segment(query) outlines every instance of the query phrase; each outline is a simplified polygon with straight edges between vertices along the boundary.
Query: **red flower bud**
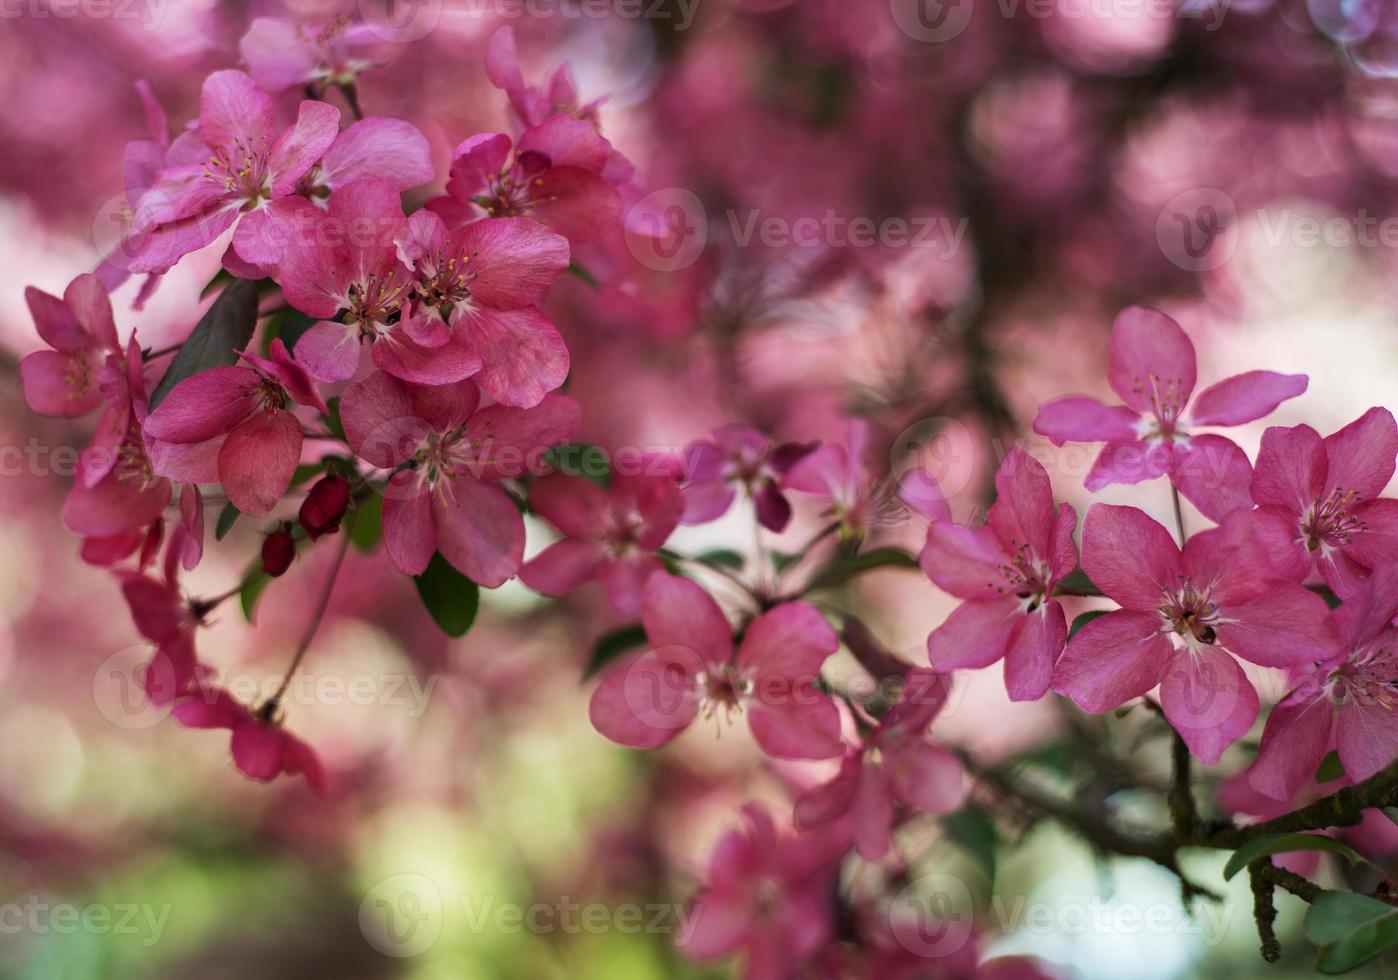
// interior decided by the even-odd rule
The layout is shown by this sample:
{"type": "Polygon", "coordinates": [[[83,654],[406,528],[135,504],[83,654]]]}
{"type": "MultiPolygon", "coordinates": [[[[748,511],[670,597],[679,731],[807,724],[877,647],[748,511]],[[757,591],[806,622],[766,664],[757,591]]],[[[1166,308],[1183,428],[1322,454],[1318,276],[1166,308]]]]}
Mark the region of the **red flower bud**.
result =
{"type": "Polygon", "coordinates": [[[262,571],[272,577],[279,577],[287,571],[295,555],[295,545],[289,532],[283,528],[265,537],[261,550],[262,571]]]}
{"type": "Polygon", "coordinates": [[[313,541],[324,535],[336,532],[349,504],[349,484],[343,477],[329,473],[314,485],[300,508],[299,522],[313,541]]]}

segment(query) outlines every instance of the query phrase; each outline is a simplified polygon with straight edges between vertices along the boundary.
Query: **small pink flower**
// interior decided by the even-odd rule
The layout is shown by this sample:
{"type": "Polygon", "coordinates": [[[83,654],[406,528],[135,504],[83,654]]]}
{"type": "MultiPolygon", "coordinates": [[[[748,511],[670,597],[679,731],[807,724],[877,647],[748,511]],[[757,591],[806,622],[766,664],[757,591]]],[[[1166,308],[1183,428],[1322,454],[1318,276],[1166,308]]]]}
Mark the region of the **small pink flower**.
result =
{"type": "Polygon", "coordinates": [[[534,481],[530,489],[530,508],[563,532],[566,538],[553,544],[523,567],[520,578],[529,587],[548,595],[562,595],[593,579],[600,579],[614,608],[633,615],[640,611],[643,591],[650,576],[664,566],[655,553],[677,527],[684,506],[675,478],[668,475],[613,476],[609,490],[583,478],[554,473],[534,481]]]}
{"type": "Polygon", "coordinates": [[[181,381],[145,420],[143,434],[160,445],[151,451],[156,472],[184,482],[221,482],[231,502],[242,512],[258,516],[267,514],[286,492],[300,458],[303,436],[300,421],[290,409],[293,403],[308,406],[322,413],[329,411],[303,368],[290,357],[280,339],[272,341],[270,359],[244,352],[241,356],[251,365],[212,368],[181,381]]]}
{"type": "Polygon", "coordinates": [[[31,410],[45,415],[74,418],[87,414],[103,403],[102,382],[108,369],[121,370],[120,351],[111,305],[106,289],[94,275],[86,274],[77,277],[68,285],[62,300],[33,287],[26,288],[25,297],[39,335],[51,348],[26,355],[20,362],[20,373],[26,400],[31,410]]]}
{"type": "Polygon", "coordinates": [[[781,490],[781,481],[794,465],[817,448],[816,444],[777,443],[751,427],[732,425],[715,430],[710,439],[694,441],[684,452],[684,482],[682,489],[685,502],[683,524],[703,524],[721,517],[732,504],[740,488],[754,503],[759,524],[776,533],[782,532],[790,521],[791,507],[781,490]]]}
{"type": "Polygon", "coordinates": [[[386,469],[398,468],[385,489],[383,524],[385,546],[396,569],[413,576],[425,571],[435,550],[472,581],[493,589],[518,572],[524,549],[524,525],[518,508],[497,481],[521,476],[538,463],[544,449],[568,440],[578,427],[580,412],[574,401],[551,395],[530,410],[494,405],[478,410],[479,392],[471,382],[434,386],[411,384],[379,371],[345,389],[340,413],[349,445],[366,463],[386,469]]]}
{"type": "Polygon", "coordinates": [[[535,305],[570,262],[568,240],[525,218],[492,218],[475,221],[450,233],[439,215],[425,209],[414,214],[396,240],[399,258],[415,273],[413,312],[417,331],[460,338],[477,355],[481,365],[473,379],[487,395],[504,404],[520,407],[533,406],[565,381],[570,363],[567,349],[556,328],[535,305]]]}
{"type": "Polygon", "coordinates": [[[503,26],[492,35],[487,49],[486,68],[490,82],[508,94],[511,108],[524,127],[537,126],[556,114],[567,114],[597,126],[599,108],[606,100],[602,98],[580,105],[576,84],[569,65],[565,62],[555,68],[542,88],[526,86],[520,69],[513,28],[503,26]]]}
{"type": "Polygon", "coordinates": [[[1341,654],[1323,663],[1294,671],[1295,687],[1269,714],[1257,759],[1249,770],[1248,781],[1253,788],[1277,800],[1290,800],[1314,774],[1329,749],[1337,749],[1347,777],[1357,783],[1374,775],[1398,758],[1398,632],[1392,624],[1398,613],[1398,565],[1377,570],[1359,592],[1332,613],[1340,639],[1341,654]]]}
{"type": "Polygon", "coordinates": [[[1347,596],[1360,589],[1371,568],[1384,561],[1398,561],[1398,500],[1375,499],[1392,477],[1398,452],[1398,426],[1387,409],[1375,408],[1323,440],[1311,426],[1269,427],[1264,434],[1251,485],[1261,539],[1285,576],[1302,582],[1314,568],[1338,595],[1347,596]]]}
{"type": "Polygon", "coordinates": [[[205,612],[186,598],[179,584],[179,560],[184,553],[177,535],[166,550],[162,576],[157,578],[136,571],[122,571],[117,574],[136,629],[156,646],[156,651],[144,674],[145,691],[152,704],[166,704],[194,689],[210,675],[210,671],[198,662],[195,649],[194,635],[205,612]]]}
{"type": "Polygon", "coordinates": [[[1078,515],[1068,503],[1055,506],[1050,478],[1042,465],[1017,446],[1008,453],[996,476],[996,499],[985,525],[974,531],[946,520],[932,521],[919,562],[930,579],[946,592],[966,600],[928,638],[928,654],[933,667],[942,671],[985,667],[1003,659],[1006,688],[1012,700],[1037,700],[1046,693],[1054,666],[1067,640],[1066,614],[1060,602],[1053,597],[1056,583],[1075,569],[1078,554],[1073,540],[1078,515]]]}
{"type": "Polygon", "coordinates": [[[950,689],[950,678],[927,669],[910,670],[902,697],[870,731],[860,747],[846,755],[837,777],[804,793],[795,805],[796,824],[802,831],[823,826],[851,815],[855,844],[860,855],[871,862],[881,859],[889,848],[897,803],[931,814],[945,814],[960,807],[967,793],[963,767],[954,754],[926,740],[927,729],[944,705],[950,689]]]}
{"type": "Polygon", "coordinates": [[[343,18],[322,24],[299,22],[281,18],[263,17],[254,19],[239,43],[239,50],[251,76],[263,90],[274,94],[293,87],[315,85],[353,84],[358,74],[375,66],[374,50],[383,40],[370,26],[343,18]]]}
{"type": "Polygon", "coordinates": [[[839,522],[841,537],[861,542],[872,527],[886,518],[885,508],[893,501],[885,497],[879,484],[863,460],[868,447],[869,425],[861,419],[847,422],[845,445],[822,445],[804,456],[790,467],[782,483],[783,488],[811,494],[829,504],[823,515],[839,522]]]}
{"type": "Polygon", "coordinates": [[[259,243],[266,230],[267,205],[295,193],[300,181],[331,145],[339,130],[340,110],[322,101],[302,101],[295,125],[278,134],[273,100],[242,72],[228,70],[212,73],[204,83],[197,129],[184,133],[171,147],[158,180],[136,203],[136,218],[126,250],[127,268],[134,272],[165,272],[186,254],[206,246],[238,223],[232,248],[248,262],[259,262],[259,243]]]}
{"type": "Polygon", "coordinates": [[[1154,309],[1130,307],[1117,316],[1111,334],[1108,382],[1126,406],[1107,406],[1090,397],[1073,395],[1043,404],[1034,422],[1034,431],[1061,445],[1069,441],[1107,443],[1084,483],[1093,492],[1113,484],[1133,484],[1168,474],[1173,485],[1211,520],[1220,521],[1232,510],[1253,506],[1248,491],[1252,468],[1241,448],[1222,436],[1192,432],[1199,426],[1235,426],[1269,415],[1281,403],[1306,391],[1308,377],[1255,370],[1229,378],[1203,391],[1191,402],[1197,375],[1196,353],[1190,339],[1173,319],[1154,309]]]}
{"type": "Polygon", "coordinates": [[[728,832],[713,853],[708,884],[693,899],[689,932],[678,943],[689,956],[707,962],[742,952],[745,962],[740,976],[746,980],[787,980],[797,975],[802,962],[818,953],[831,939],[833,898],[837,883],[838,856],[830,840],[814,834],[794,837],[778,833],[769,816],[751,804],[744,809],[745,827],[728,832]]]}
{"type": "Polygon", "coordinates": [[[557,115],[525,131],[514,146],[508,135],[498,133],[478,134],[462,142],[453,153],[446,197],[436,198],[428,205],[453,227],[464,223],[479,212],[491,217],[526,217],[538,221],[575,243],[592,241],[617,228],[621,214],[621,196],[602,174],[615,151],[590,123],[567,115],[557,115]]]}
{"type": "Polygon", "coordinates": [[[1123,608],[1087,623],[1069,643],[1053,674],[1053,688],[1093,714],[1108,711],[1160,685],[1159,700],[1166,717],[1198,758],[1210,765],[1251,726],[1260,709],[1256,692],[1234,656],[1268,667],[1292,667],[1330,658],[1336,646],[1335,631],[1323,599],[1299,585],[1276,578],[1265,555],[1256,547],[1251,513],[1237,512],[1220,527],[1193,535],[1181,552],[1165,528],[1137,508],[1095,504],[1089,512],[1084,526],[1082,564],[1093,583],[1123,608]]]}
{"type": "Polygon", "coordinates": [[[843,754],[838,708],[814,686],[823,662],[838,649],[838,640],[821,613],[801,602],[784,603],[758,616],[747,628],[735,655],[732,628],[713,599],[695,582],[658,571],[647,583],[641,613],[649,644],[647,652],[617,664],[606,673],[591,700],[589,714],[595,728],[612,741],[639,748],[655,748],[671,740],[703,713],[708,717],[744,712],[755,740],[771,756],[790,759],[829,758],[843,754]]]}
{"type": "Polygon", "coordinates": [[[231,752],[238,769],[255,780],[269,782],[284,773],[290,775],[303,774],[313,790],[322,796],[326,791],[326,780],[319,757],[307,744],[285,731],[275,719],[276,702],[271,702],[254,712],[220,688],[203,688],[178,700],[172,709],[174,715],[184,727],[204,729],[221,728],[231,729],[231,752]]]}

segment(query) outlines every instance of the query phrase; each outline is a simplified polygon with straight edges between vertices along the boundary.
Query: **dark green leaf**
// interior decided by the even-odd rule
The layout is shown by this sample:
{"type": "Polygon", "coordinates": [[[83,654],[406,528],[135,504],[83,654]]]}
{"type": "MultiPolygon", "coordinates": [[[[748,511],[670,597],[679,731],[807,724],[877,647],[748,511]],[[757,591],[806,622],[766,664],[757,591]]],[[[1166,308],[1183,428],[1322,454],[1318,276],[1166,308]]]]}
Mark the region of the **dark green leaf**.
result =
{"type": "Polygon", "coordinates": [[[647,639],[644,629],[639,623],[615,629],[604,634],[594,643],[591,654],[583,675],[583,681],[587,680],[622,654],[645,643],[647,639]]]}
{"type": "Polygon", "coordinates": [[[241,609],[246,620],[251,624],[254,620],[254,613],[256,605],[262,593],[273,579],[262,571],[259,562],[245,576],[239,593],[241,609]]]}
{"type": "Polygon", "coordinates": [[[1306,587],[1324,599],[1330,609],[1334,609],[1341,605],[1342,600],[1326,585],[1317,584],[1306,587]]]}
{"type": "Polygon", "coordinates": [[[275,338],[281,339],[288,349],[294,353],[296,342],[313,326],[320,321],[293,308],[288,307],[279,314],[268,328],[264,338],[265,346],[270,348],[271,340],[275,338]]]}
{"type": "Polygon", "coordinates": [[[1081,614],[1074,619],[1069,632],[1069,639],[1071,639],[1085,626],[1094,620],[1107,614],[1110,610],[1091,610],[1081,614]]]}
{"type": "Polygon", "coordinates": [[[293,472],[290,487],[298,487],[326,470],[326,464],[324,460],[316,463],[299,464],[293,472]]]}
{"type": "Polygon", "coordinates": [[[783,572],[802,557],[798,554],[790,554],[777,551],[770,552],[771,561],[776,571],[783,572]]]}
{"type": "Polygon", "coordinates": [[[215,541],[221,541],[231,529],[241,513],[230,501],[222,509],[217,520],[215,528],[215,541]]]}
{"type": "Polygon", "coordinates": [[[258,289],[254,282],[240,279],[228,286],[218,297],[174,356],[169,368],[151,395],[150,406],[154,410],[179,382],[211,368],[233,365],[255,331],[257,319],[258,289]]]}
{"type": "Polygon", "coordinates": [[[1101,596],[1101,592],[1089,578],[1083,570],[1079,567],[1057,583],[1056,594],[1062,594],[1069,593],[1082,595],[1101,596]]]}
{"type": "Polygon", "coordinates": [[[573,260],[567,268],[567,272],[593,288],[596,289],[600,288],[598,280],[585,268],[573,260]]]}
{"type": "Polygon", "coordinates": [[[1398,944],[1398,908],[1372,898],[1348,892],[1326,890],[1318,896],[1307,911],[1305,925],[1306,935],[1322,949],[1317,966],[1321,972],[1332,974],[1342,973],[1355,968],[1387,948],[1398,944]]]}
{"type": "Polygon", "coordinates": [[[479,602],[479,586],[454,568],[438,551],[433,556],[426,570],[413,578],[424,604],[439,627],[449,636],[460,637],[468,631],[476,618],[479,602]]]}
{"type": "Polygon", "coordinates": [[[1398,825],[1398,807],[1386,806],[1379,809],[1390,821],[1396,825],[1398,825]]]}
{"type": "Polygon", "coordinates": [[[1263,836],[1246,842],[1234,852],[1226,864],[1223,874],[1225,880],[1229,880],[1251,863],[1262,858],[1281,853],[1318,850],[1336,853],[1351,862],[1368,862],[1362,856],[1346,845],[1332,838],[1311,834],[1292,833],[1263,836]]]}
{"type": "Polygon", "coordinates": [[[382,537],[382,515],[383,497],[377,494],[371,494],[356,505],[349,529],[351,542],[356,549],[364,553],[372,553],[378,546],[382,537]]]}
{"type": "Polygon", "coordinates": [[[588,444],[575,443],[557,446],[550,449],[545,457],[546,462],[555,469],[567,475],[584,477],[603,486],[610,485],[610,466],[606,452],[598,446],[588,444]]]}
{"type": "Polygon", "coordinates": [[[888,547],[875,549],[854,556],[838,558],[827,565],[813,577],[808,587],[810,591],[838,586],[867,571],[882,568],[898,568],[915,570],[919,567],[916,559],[901,549],[888,547]]]}
{"type": "Polygon", "coordinates": [[[1332,750],[1324,758],[1317,769],[1316,778],[1318,782],[1326,782],[1340,778],[1345,775],[1343,764],[1337,752],[1332,750]]]}
{"type": "Polygon", "coordinates": [[[233,275],[226,269],[220,268],[219,270],[201,290],[199,297],[201,301],[227,284],[234,281],[233,275]]]}
{"type": "Polygon", "coordinates": [[[996,872],[996,854],[999,841],[999,833],[992,817],[983,809],[972,804],[943,818],[943,825],[951,838],[973,858],[993,883],[996,872]]]}
{"type": "Polygon", "coordinates": [[[695,561],[712,567],[736,570],[741,570],[745,564],[745,559],[743,555],[731,549],[710,549],[694,556],[695,561]]]}

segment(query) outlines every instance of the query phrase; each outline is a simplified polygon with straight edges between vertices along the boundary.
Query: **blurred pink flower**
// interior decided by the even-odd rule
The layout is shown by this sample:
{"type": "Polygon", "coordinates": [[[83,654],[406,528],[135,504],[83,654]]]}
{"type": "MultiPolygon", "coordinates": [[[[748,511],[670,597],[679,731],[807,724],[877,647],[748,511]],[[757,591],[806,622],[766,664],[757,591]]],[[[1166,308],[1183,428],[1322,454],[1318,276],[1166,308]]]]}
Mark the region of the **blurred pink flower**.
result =
{"type": "Polygon", "coordinates": [[[1111,333],[1108,381],[1125,406],[1107,406],[1090,397],[1077,395],[1052,400],[1040,408],[1033,430],[1060,445],[1070,441],[1107,442],[1084,483],[1093,492],[1113,484],[1132,484],[1168,474],[1173,485],[1208,518],[1219,522],[1232,510],[1253,506],[1248,490],[1252,467],[1241,449],[1223,436],[1191,433],[1196,426],[1234,426],[1264,417],[1284,401],[1305,393],[1308,377],[1255,370],[1229,378],[1201,392],[1189,409],[1197,374],[1196,354],[1191,340],[1173,319],[1156,310],[1132,306],[1117,316],[1111,333]]]}
{"type": "Polygon", "coordinates": [[[121,374],[120,348],[107,290],[96,276],[85,274],[77,277],[67,287],[61,300],[32,286],[25,289],[25,298],[39,335],[52,348],[25,355],[19,366],[26,401],[33,411],[46,415],[74,418],[88,414],[103,402],[103,375],[113,363],[116,374],[121,374]]]}
{"type": "Polygon", "coordinates": [[[753,428],[740,425],[729,425],[715,430],[710,438],[696,441],[686,448],[683,457],[685,513],[681,522],[689,525],[707,523],[723,515],[732,504],[739,489],[743,490],[754,503],[758,522],[777,534],[784,530],[791,517],[791,507],[781,490],[781,480],[795,464],[817,448],[816,444],[777,443],[753,428]]]}
{"type": "Polygon", "coordinates": [[[280,18],[263,17],[254,19],[239,43],[239,51],[252,77],[262,89],[274,94],[289,88],[314,84],[352,85],[359,73],[375,66],[374,53],[383,40],[369,25],[342,18],[321,24],[301,22],[280,18]]]}
{"type": "Polygon", "coordinates": [[[231,730],[231,751],[234,762],[246,776],[268,783],[283,773],[289,775],[303,774],[314,791],[322,796],[326,791],[325,774],[318,756],[307,744],[284,730],[272,717],[276,702],[270,702],[255,713],[221,688],[203,688],[176,701],[172,711],[183,726],[191,728],[226,728],[231,730]]]}

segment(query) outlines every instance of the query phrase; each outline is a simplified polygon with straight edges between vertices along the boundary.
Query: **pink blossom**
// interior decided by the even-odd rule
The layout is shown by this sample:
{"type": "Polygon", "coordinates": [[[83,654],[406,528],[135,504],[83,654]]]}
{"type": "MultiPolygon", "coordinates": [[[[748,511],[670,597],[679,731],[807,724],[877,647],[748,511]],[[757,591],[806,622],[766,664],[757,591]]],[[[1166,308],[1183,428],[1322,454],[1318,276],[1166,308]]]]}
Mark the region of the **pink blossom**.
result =
{"type": "Polygon", "coordinates": [[[514,32],[511,27],[502,27],[491,36],[487,52],[486,68],[490,81],[508,95],[511,108],[523,126],[527,128],[539,125],[556,114],[567,114],[597,126],[599,108],[606,100],[602,98],[580,105],[577,88],[569,65],[565,62],[555,68],[542,88],[527,86],[520,70],[514,32]]]}
{"type": "Polygon", "coordinates": [[[520,577],[527,586],[548,595],[562,595],[593,579],[602,580],[609,601],[619,610],[634,615],[640,611],[643,592],[650,575],[664,566],[655,554],[677,526],[683,510],[683,502],[675,479],[668,475],[613,475],[609,490],[586,479],[555,473],[534,481],[530,490],[530,508],[566,535],[524,566],[520,577]]]}
{"type": "Polygon", "coordinates": [[[1072,572],[1078,562],[1073,537],[1078,515],[1068,503],[1055,506],[1050,478],[1042,465],[1017,446],[1008,453],[995,478],[996,499],[985,525],[975,530],[944,520],[932,521],[919,562],[925,572],[942,590],[966,600],[928,638],[929,659],[936,670],[982,668],[1003,659],[1006,688],[1012,700],[1037,700],[1046,693],[1054,667],[1067,639],[1066,615],[1053,593],[1058,581],[1072,572]]]}
{"type": "Polygon", "coordinates": [[[244,513],[260,516],[269,512],[286,492],[300,458],[303,436],[300,421],[290,409],[294,402],[324,413],[329,411],[303,367],[291,358],[279,338],[271,344],[270,358],[241,353],[250,366],[216,367],[182,380],[144,421],[144,436],[161,444],[151,452],[155,471],[185,482],[221,482],[231,502],[244,513]]]}
{"type": "Polygon", "coordinates": [[[1242,450],[1223,436],[1193,432],[1199,426],[1235,426],[1264,417],[1284,401],[1304,393],[1309,382],[1306,376],[1253,371],[1231,377],[1206,389],[1191,401],[1197,374],[1196,354],[1191,340],[1173,319],[1155,310],[1131,306],[1117,317],[1111,333],[1108,381],[1125,406],[1108,406],[1081,394],[1057,399],[1040,407],[1033,429],[1059,445],[1072,441],[1107,443],[1084,483],[1093,492],[1113,484],[1132,484],[1168,474],[1172,484],[1208,518],[1219,522],[1232,510],[1253,506],[1248,491],[1252,468],[1242,450]]]}
{"type": "Polygon", "coordinates": [[[374,66],[373,54],[381,39],[369,26],[342,18],[323,24],[307,23],[278,18],[255,18],[239,43],[239,50],[253,79],[267,92],[276,93],[292,87],[311,85],[352,85],[359,73],[374,66]]]}
{"type": "Polygon", "coordinates": [[[211,674],[198,662],[195,650],[195,632],[207,610],[186,598],[179,582],[180,559],[184,552],[176,534],[166,551],[162,575],[157,577],[134,571],[118,572],[123,596],[127,603],[138,632],[156,645],[156,651],[144,674],[144,686],[147,697],[154,704],[167,704],[194,688],[211,674]]]}
{"type": "Polygon", "coordinates": [[[307,744],[284,730],[275,718],[276,702],[272,700],[254,712],[220,688],[202,688],[176,702],[172,711],[183,726],[191,728],[226,728],[231,730],[231,752],[238,769],[251,778],[267,783],[284,773],[290,775],[303,774],[314,791],[322,796],[326,791],[325,774],[318,756],[307,744]]]}
{"type": "Polygon", "coordinates": [[[88,414],[103,402],[103,376],[110,370],[121,373],[120,349],[111,306],[106,289],[96,276],[85,274],[77,277],[69,284],[61,300],[34,287],[25,288],[25,298],[39,335],[50,348],[25,355],[19,366],[26,401],[32,410],[45,415],[74,418],[88,414]]]}
{"type": "Polygon", "coordinates": [[[602,175],[614,151],[611,146],[588,122],[561,114],[523,132],[515,146],[508,135],[497,133],[478,134],[462,142],[454,151],[447,186],[448,197],[434,199],[428,206],[443,216],[449,226],[458,226],[480,212],[491,217],[526,217],[541,222],[574,243],[593,241],[618,227],[621,214],[621,195],[602,175]]]}
{"type": "Polygon", "coordinates": [[[779,533],[785,529],[791,517],[791,506],[782,492],[781,481],[794,465],[817,448],[815,444],[784,443],[780,445],[751,427],[731,424],[716,430],[709,439],[694,441],[684,452],[684,483],[682,488],[685,504],[683,524],[700,524],[715,520],[728,510],[741,488],[754,503],[758,521],[769,530],[779,533]]]}
{"type": "Polygon", "coordinates": [[[843,753],[838,709],[815,685],[822,664],[838,647],[838,639],[822,615],[806,603],[789,602],[764,612],[750,623],[735,654],[732,628],[713,599],[694,581],[657,571],[646,584],[641,614],[649,643],[649,649],[608,669],[591,700],[589,714],[595,728],[614,742],[640,748],[655,748],[673,739],[703,711],[706,717],[744,713],[756,742],[771,756],[792,759],[830,758],[843,753]]]}
{"type": "Polygon", "coordinates": [[[414,385],[380,371],[348,387],[342,398],[341,415],[350,447],[366,462],[385,469],[397,468],[384,492],[383,523],[385,546],[393,563],[403,574],[418,575],[426,569],[435,550],[471,580],[492,589],[517,573],[524,551],[524,526],[518,507],[498,485],[500,479],[522,476],[547,447],[566,441],[575,431],[581,417],[576,403],[559,396],[548,396],[534,408],[522,409],[498,405],[478,409],[479,393],[470,381],[441,386],[414,385]]]}
{"type": "Polygon", "coordinates": [[[822,515],[839,522],[841,537],[861,541],[872,526],[884,516],[880,509],[887,502],[879,498],[875,479],[865,464],[864,457],[868,447],[869,427],[863,420],[852,420],[847,423],[845,445],[831,444],[820,446],[804,456],[790,467],[782,483],[783,488],[811,494],[829,504],[822,515]]]}
{"type": "Polygon", "coordinates": [[[708,882],[692,902],[691,929],[678,943],[687,954],[699,960],[713,960],[743,953],[742,980],[786,980],[797,975],[800,964],[820,951],[831,938],[833,924],[831,920],[838,862],[831,842],[813,834],[794,837],[778,833],[769,816],[751,804],[744,809],[745,825],[724,836],[713,853],[708,882]]]}
{"type": "Polygon", "coordinates": [[[415,213],[396,240],[400,259],[415,273],[413,309],[417,331],[460,338],[482,363],[474,378],[483,391],[500,403],[529,408],[565,381],[569,366],[568,350],[554,325],[534,306],[569,263],[568,240],[525,218],[494,218],[478,220],[449,233],[440,216],[426,210],[415,213]]]}
{"type": "Polygon", "coordinates": [[[944,705],[951,686],[949,676],[922,669],[910,670],[901,698],[863,739],[863,744],[846,755],[837,777],[804,793],[795,804],[796,824],[804,830],[820,827],[851,814],[856,850],[868,861],[879,861],[889,848],[897,803],[931,814],[949,813],[961,806],[967,792],[962,765],[955,755],[925,738],[927,729],[944,705]]]}
{"type": "Polygon", "coordinates": [[[1308,425],[1269,428],[1264,434],[1250,490],[1257,505],[1258,532],[1282,574],[1301,582],[1314,568],[1337,594],[1347,597],[1361,587],[1371,568],[1383,561],[1398,561],[1398,500],[1375,499],[1392,477],[1398,452],[1398,426],[1388,410],[1376,407],[1324,440],[1308,425]]]}
{"type": "Polygon", "coordinates": [[[1323,599],[1297,584],[1277,579],[1254,539],[1251,513],[1237,512],[1220,527],[1192,535],[1181,552],[1165,528],[1137,508],[1094,504],[1084,526],[1082,564],[1093,583],[1123,608],[1087,623],[1068,645],[1053,674],[1053,690],[1072,698],[1085,712],[1105,712],[1160,685],[1159,700],[1166,717],[1197,757],[1210,765],[1251,726],[1260,709],[1256,691],[1234,657],[1268,667],[1294,667],[1333,656],[1336,634],[1323,599]]]}
{"type": "Polygon", "coordinates": [[[1398,633],[1392,624],[1398,613],[1398,566],[1389,565],[1376,571],[1359,592],[1333,611],[1342,653],[1320,664],[1295,670],[1295,685],[1268,717],[1257,759],[1249,771],[1248,780],[1254,789],[1278,800],[1290,800],[1311,777],[1330,748],[1337,749],[1347,777],[1357,783],[1374,775],[1398,758],[1398,633]]]}
{"type": "Polygon", "coordinates": [[[321,203],[334,191],[355,181],[373,178],[387,179],[402,192],[431,181],[434,175],[430,146],[425,136],[413,125],[405,120],[383,117],[368,117],[351,124],[339,133],[316,165],[311,168],[298,188],[309,199],[321,203]]]}
{"type": "Polygon", "coordinates": [[[295,125],[278,134],[273,101],[245,73],[229,70],[212,73],[204,83],[197,128],[182,135],[171,147],[157,182],[137,202],[132,241],[128,243],[127,266],[133,272],[164,272],[184,255],[207,245],[237,223],[233,249],[249,262],[260,262],[258,244],[265,231],[269,203],[294,194],[300,181],[330,146],[338,133],[340,111],[324,102],[302,101],[295,125]]]}

